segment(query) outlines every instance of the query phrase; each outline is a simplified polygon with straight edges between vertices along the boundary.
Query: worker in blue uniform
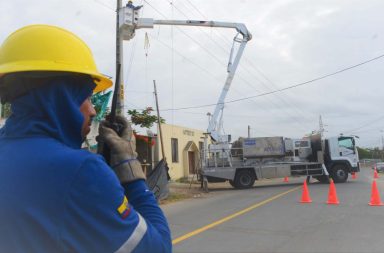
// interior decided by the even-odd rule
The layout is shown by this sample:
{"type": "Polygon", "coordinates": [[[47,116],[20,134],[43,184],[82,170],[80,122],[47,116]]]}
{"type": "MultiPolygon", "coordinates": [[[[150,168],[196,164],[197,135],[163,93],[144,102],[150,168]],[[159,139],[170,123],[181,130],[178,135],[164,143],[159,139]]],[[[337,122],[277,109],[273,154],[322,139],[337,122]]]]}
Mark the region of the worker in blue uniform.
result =
{"type": "Polygon", "coordinates": [[[105,122],[101,123],[98,138],[109,146],[111,153],[111,165],[107,164],[102,156],[81,149],[82,142],[90,130],[90,124],[95,113],[89,98],[94,92],[104,90],[112,85],[110,80],[97,71],[91,52],[84,42],[72,33],[57,27],[45,25],[31,25],[18,30],[9,36],[0,47],[0,95],[2,102],[10,102],[12,113],[0,131],[0,252],[104,252],[171,252],[172,248],[170,232],[167,222],[152,193],[148,189],[140,163],[136,160],[135,141],[130,125],[124,117],[116,118],[123,127],[120,136],[105,122]]]}

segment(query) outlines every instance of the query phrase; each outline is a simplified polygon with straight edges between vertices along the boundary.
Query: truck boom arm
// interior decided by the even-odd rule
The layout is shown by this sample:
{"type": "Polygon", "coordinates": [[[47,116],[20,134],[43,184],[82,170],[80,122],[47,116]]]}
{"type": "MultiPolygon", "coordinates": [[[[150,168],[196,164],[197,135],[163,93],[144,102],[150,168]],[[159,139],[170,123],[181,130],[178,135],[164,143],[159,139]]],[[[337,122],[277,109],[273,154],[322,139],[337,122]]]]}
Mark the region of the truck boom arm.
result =
{"type": "Polygon", "coordinates": [[[131,40],[135,35],[135,30],[143,28],[152,28],[156,25],[194,26],[201,27],[208,27],[229,28],[237,30],[237,34],[234,38],[229,60],[227,71],[228,73],[225,83],[220,95],[213,114],[210,120],[207,130],[213,140],[217,142],[226,142],[224,135],[221,135],[221,125],[219,121],[219,118],[223,111],[225,99],[230,87],[240,60],[247,42],[251,40],[252,36],[244,24],[240,23],[210,21],[188,20],[157,20],[150,18],[139,18],[139,13],[138,11],[128,7],[123,7],[119,12],[120,22],[119,20],[121,35],[124,40],[131,40]],[[239,45],[236,56],[233,58],[236,43],[240,44],[239,45]]]}

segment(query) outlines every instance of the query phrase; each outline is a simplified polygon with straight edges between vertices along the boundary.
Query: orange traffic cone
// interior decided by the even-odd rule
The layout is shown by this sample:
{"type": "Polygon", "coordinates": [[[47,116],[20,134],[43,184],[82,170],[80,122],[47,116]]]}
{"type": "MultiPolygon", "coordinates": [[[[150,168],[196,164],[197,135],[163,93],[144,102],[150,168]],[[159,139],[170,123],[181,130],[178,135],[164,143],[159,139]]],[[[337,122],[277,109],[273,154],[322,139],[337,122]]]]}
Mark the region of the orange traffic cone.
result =
{"type": "Polygon", "coordinates": [[[378,173],[376,168],[375,166],[374,173],[374,179],[378,179],[379,178],[378,173]]]}
{"type": "Polygon", "coordinates": [[[376,180],[374,180],[372,184],[372,186],[371,201],[369,203],[370,206],[382,206],[384,205],[381,201],[379,192],[377,187],[376,180]]]}
{"type": "Polygon", "coordinates": [[[354,172],[352,172],[352,179],[357,179],[357,174],[354,172]]]}
{"type": "Polygon", "coordinates": [[[289,182],[289,181],[288,177],[284,177],[283,183],[284,182],[289,182]]]}
{"type": "Polygon", "coordinates": [[[303,203],[311,203],[312,201],[310,197],[309,191],[308,189],[306,180],[305,179],[303,186],[303,190],[301,200],[300,202],[303,203]]]}
{"type": "Polygon", "coordinates": [[[328,198],[327,204],[331,204],[338,205],[340,203],[338,199],[335,185],[332,179],[330,179],[330,184],[328,198]]]}

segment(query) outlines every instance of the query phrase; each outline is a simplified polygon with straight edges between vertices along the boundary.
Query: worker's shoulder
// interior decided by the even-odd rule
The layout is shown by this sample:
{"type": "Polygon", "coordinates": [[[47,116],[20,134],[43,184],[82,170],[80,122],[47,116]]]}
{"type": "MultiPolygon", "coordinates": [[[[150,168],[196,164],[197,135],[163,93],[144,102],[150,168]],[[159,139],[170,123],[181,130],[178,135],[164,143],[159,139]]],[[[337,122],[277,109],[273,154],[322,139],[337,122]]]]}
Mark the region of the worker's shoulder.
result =
{"type": "Polygon", "coordinates": [[[65,164],[67,168],[67,166],[72,168],[77,171],[81,170],[83,174],[92,171],[96,171],[99,173],[92,175],[95,176],[100,175],[108,173],[112,171],[106,163],[104,159],[101,155],[95,154],[87,150],[77,149],[68,149],[63,149],[61,153],[56,153],[56,155],[52,157],[55,159],[55,163],[61,164],[65,164]]]}
{"type": "Polygon", "coordinates": [[[71,163],[76,163],[80,164],[84,162],[86,160],[91,159],[102,160],[101,156],[100,156],[89,151],[85,149],[75,149],[56,141],[52,141],[46,140],[45,145],[41,145],[40,148],[43,149],[44,153],[48,156],[49,156],[51,161],[52,160],[59,162],[57,163],[63,162],[64,164],[71,163]]]}
{"type": "Polygon", "coordinates": [[[62,143],[53,139],[43,139],[39,141],[39,154],[35,154],[39,156],[41,162],[45,161],[45,164],[49,164],[51,166],[49,167],[62,168],[69,173],[71,172],[75,173],[82,167],[87,166],[83,164],[93,165],[98,167],[102,167],[107,166],[102,156],[93,153],[85,149],[75,149],[65,145],[62,143]]]}
{"type": "Polygon", "coordinates": [[[50,154],[49,163],[52,166],[58,169],[58,173],[62,174],[66,174],[76,185],[76,181],[80,185],[86,185],[99,184],[104,187],[106,183],[110,184],[114,183],[119,184],[118,180],[116,180],[116,176],[107,164],[102,156],[88,151],[83,149],[73,149],[64,145],[63,146],[57,145],[54,151],[50,154]]]}

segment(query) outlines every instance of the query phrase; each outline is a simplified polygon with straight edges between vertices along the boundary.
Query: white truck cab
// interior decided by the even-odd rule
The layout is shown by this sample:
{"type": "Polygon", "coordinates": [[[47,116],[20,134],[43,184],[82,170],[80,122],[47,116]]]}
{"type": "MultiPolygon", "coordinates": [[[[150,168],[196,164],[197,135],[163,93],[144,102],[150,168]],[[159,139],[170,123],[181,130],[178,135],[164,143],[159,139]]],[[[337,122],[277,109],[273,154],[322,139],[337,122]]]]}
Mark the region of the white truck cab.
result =
{"type": "Polygon", "coordinates": [[[348,179],[348,174],[354,172],[359,172],[360,170],[358,154],[355,137],[353,136],[348,136],[340,135],[342,136],[333,137],[325,139],[325,164],[328,170],[335,182],[344,182],[348,179]]]}

